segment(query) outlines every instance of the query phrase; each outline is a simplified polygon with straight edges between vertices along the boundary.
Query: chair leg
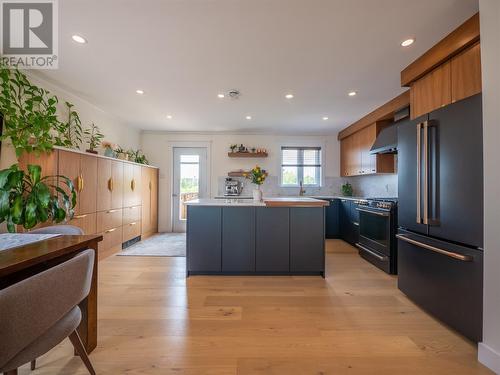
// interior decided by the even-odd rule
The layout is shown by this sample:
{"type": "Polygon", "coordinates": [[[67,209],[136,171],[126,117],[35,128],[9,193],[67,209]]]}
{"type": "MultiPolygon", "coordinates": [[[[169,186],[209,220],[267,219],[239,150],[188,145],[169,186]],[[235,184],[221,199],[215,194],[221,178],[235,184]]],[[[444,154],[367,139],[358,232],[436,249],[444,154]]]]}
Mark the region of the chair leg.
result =
{"type": "Polygon", "coordinates": [[[36,359],[35,359],[31,361],[31,366],[30,364],[31,371],[35,370],[36,368],[36,359]]]}
{"type": "Polygon", "coordinates": [[[4,375],[18,375],[18,370],[16,369],[12,370],[9,371],[5,372],[4,371],[4,375]]]}
{"type": "Polygon", "coordinates": [[[76,330],[70,334],[69,338],[75,349],[78,354],[84,363],[86,367],[91,375],[95,375],[96,374],[85,349],[78,334],[76,330]]]}

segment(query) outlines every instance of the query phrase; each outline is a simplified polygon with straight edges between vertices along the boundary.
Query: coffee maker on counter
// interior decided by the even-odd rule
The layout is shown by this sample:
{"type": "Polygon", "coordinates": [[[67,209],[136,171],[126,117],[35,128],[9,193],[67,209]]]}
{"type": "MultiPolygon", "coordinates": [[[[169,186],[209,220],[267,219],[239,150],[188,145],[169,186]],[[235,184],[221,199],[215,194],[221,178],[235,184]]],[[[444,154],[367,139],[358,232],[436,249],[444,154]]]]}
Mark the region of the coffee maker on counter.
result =
{"type": "Polygon", "coordinates": [[[229,177],[225,179],[224,196],[238,196],[241,194],[243,186],[242,185],[241,181],[236,180],[229,177]]]}

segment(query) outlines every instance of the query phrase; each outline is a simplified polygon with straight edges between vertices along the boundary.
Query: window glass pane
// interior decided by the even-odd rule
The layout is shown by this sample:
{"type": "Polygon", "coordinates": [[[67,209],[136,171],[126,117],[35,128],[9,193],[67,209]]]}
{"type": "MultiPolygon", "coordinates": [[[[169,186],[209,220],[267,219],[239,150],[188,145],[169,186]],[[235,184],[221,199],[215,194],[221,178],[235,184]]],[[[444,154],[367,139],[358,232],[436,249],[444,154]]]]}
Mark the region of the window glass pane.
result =
{"type": "Polygon", "coordinates": [[[303,170],[303,178],[304,176],[303,184],[306,185],[319,185],[318,176],[319,178],[319,167],[304,167],[303,170]]]}
{"type": "Polygon", "coordinates": [[[298,185],[298,168],[296,167],[282,167],[282,184],[285,185],[298,185]]]}
{"type": "Polygon", "coordinates": [[[299,150],[295,149],[283,149],[282,152],[282,164],[285,165],[297,165],[299,161],[299,150]]]}
{"type": "Polygon", "coordinates": [[[303,150],[303,164],[306,165],[320,165],[320,154],[319,150],[309,149],[305,149],[307,150],[303,150]]]}
{"type": "Polygon", "coordinates": [[[199,163],[199,155],[181,155],[180,158],[180,162],[183,163],[199,163]]]}

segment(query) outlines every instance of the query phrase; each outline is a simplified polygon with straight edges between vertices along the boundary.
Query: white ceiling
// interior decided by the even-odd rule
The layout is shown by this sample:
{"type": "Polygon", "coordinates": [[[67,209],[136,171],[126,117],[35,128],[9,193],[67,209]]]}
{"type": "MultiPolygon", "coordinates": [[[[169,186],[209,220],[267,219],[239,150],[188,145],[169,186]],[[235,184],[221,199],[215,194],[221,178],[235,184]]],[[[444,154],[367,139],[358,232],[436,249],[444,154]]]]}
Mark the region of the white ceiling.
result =
{"type": "Polygon", "coordinates": [[[399,79],[399,71],[478,10],[477,0],[106,0],[63,0],[59,2],[60,22],[60,57],[58,71],[43,71],[44,77],[69,90],[137,128],[147,130],[300,133],[305,134],[334,133],[402,92],[399,79]],[[217,93],[237,88],[243,93],[238,101],[217,99],[217,93]],[[89,40],[87,45],[78,45],[70,39],[76,32],[89,40]],[[408,37],[416,37],[415,45],[405,49],[399,43],[408,37]],[[351,89],[359,92],[355,98],[346,96],[351,89]],[[284,95],[290,92],[296,96],[290,102],[284,95]],[[146,93],[140,96],[135,93],[135,89],[143,89],[146,93]],[[253,116],[251,122],[245,119],[246,114],[253,116]]]}

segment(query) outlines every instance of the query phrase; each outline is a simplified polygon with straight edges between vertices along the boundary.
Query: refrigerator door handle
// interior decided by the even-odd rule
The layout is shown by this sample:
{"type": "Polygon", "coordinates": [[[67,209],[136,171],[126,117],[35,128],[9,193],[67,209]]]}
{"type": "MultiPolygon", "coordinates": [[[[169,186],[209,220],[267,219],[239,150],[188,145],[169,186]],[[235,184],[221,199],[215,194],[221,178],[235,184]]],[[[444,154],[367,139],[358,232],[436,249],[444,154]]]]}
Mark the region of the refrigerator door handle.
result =
{"type": "Polygon", "coordinates": [[[464,255],[446,250],[430,245],[414,240],[402,234],[397,234],[396,237],[401,240],[407,242],[411,244],[431,251],[465,262],[469,262],[473,261],[473,257],[469,255],[464,255]]]}
{"type": "Polygon", "coordinates": [[[429,212],[428,214],[429,206],[429,141],[428,137],[429,133],[428,131],[429,123],[430,122],[426,121],[423,123],[424,133],[424,191],[424,206],[423,223],[428,226],[429,222],[429,212]]]}
{"type": "Polygon", "coordinates": [[[416,193],[416,221],[419,225],[422,223],[421,210],[421,135],[422,123],[418,123],[416,126],[417,136],[417,166],[416,193]]]}

